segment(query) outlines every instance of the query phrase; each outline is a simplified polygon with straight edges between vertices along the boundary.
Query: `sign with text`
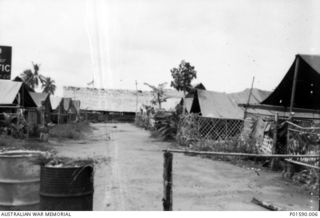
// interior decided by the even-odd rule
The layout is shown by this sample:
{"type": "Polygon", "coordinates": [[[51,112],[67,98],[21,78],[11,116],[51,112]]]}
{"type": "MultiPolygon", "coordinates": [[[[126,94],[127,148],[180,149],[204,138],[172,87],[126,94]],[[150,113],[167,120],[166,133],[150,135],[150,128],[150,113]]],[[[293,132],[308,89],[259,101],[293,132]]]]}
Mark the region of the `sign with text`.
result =
{"type": "Polygon", "coordinates": [[[0,79],[6,79],[10,80],[11,78],[11,64],[12,52],[12,48],[8,46],[0,46],[0,79]]]}

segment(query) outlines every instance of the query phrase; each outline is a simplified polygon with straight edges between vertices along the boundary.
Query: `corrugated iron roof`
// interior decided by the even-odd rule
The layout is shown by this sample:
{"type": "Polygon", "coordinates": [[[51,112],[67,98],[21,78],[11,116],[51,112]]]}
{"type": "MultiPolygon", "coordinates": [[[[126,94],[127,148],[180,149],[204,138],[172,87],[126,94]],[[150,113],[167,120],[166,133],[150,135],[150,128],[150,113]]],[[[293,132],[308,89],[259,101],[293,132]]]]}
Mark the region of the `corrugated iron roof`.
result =
{"type": "Polygon", "coordinates": [[[0,104],[13,104],[14,101],[22,85],[22,82],[18,82],[7,80],[0,80],[0,104]]]}
{"type": "Polygon", "coordinates": [[[140,105],[150,105],[150,102],[153,97],[151,92],[142,91],[137,93],[136,91],[132,90],[105,89],[86,88],[74,87],[64,87],[63,91],[64,97],[70,97],[74,99],[80,100],[81,102],[80,108],[83,110],[106,111],[115,112],[136,112],[137,103],[140,105]]]}

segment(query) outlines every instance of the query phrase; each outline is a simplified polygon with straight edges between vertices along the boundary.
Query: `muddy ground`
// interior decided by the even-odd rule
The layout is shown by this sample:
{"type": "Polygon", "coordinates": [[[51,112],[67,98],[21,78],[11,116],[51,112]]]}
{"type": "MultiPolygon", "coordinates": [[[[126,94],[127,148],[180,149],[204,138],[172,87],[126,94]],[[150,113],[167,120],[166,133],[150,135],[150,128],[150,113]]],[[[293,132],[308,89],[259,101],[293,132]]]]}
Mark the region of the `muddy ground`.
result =
{"type": "MultiPolygon", "coordinates": [[[[93,132],[85,139],[80,141],[68,140],[60,142],[52,139],[47,147],[55,150],[59,156],[78,158],[92,158],[96,160],[94,181],[95,185],[94,200],[94,210],[162,210],[162,195],[163,191],[162,182],[163,158],[162,149],[173,147],[171,143],[158,140],[150,137],[150,133],[131,124],[91,124],[94,128],[93,132]]],[[[181,154],[174,154],[173,164],[173,210],[266,210],[250,201],[254,197],[269,201],[286,210],[317,210],[317,199],[310,196],[305,190],[289,181],[283,179],[281,173],[277,173],[266,170],[258,171],[248,167],[242,167],[223,161],[212,160],[195,156],[188,156],[181,154]]]]}

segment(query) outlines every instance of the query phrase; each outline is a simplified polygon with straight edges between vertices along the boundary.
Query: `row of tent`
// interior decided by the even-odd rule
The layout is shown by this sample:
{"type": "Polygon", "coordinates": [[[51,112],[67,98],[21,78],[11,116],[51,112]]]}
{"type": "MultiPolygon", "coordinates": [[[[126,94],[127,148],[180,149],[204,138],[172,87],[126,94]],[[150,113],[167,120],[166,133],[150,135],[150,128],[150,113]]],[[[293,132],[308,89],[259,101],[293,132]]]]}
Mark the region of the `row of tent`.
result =
{"type": "Polygon", "coordinates": [[[77,118],[80,113],[80,101],[74,100],[70,98],[66,98],[56,97],[50,95],[46,93],[40,93],[36,92],[24,83],[20,81],[0,80],[0,113],[16,113],[18,109],[24,109],[25,116],[29,123],[36,124],[42,124],[50,122],[59,123],[63,123],[77,119],[77,118]]]}
{"type": "Polygon", "coordinates": [[[282,80],[272,93],[270,92],[257,89],[247,89],[241,92],[228,94],[220,92],[207,91],[204,86],[196,87],[195,91],[189,94],[185,99],[185,104],[186,110],[190,113],[198,113],[204,117],[222,119],[244,120],[245,114],[253,114],[272,117],[276,114],[283,118],[294,117],[298,119],[320,119],[320,56],[314,55],[296,55],[295,60],[282,80]],[[293,101],[292,111],[290,111],[291,101],[293,101]]]}

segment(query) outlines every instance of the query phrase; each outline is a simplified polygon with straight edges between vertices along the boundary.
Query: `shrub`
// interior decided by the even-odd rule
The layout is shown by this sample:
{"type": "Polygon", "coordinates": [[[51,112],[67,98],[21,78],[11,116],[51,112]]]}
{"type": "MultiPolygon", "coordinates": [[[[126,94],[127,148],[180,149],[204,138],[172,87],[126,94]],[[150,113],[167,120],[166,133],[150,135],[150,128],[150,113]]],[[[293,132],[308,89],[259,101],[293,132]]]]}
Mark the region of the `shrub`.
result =
{"type": "Polygon", "coordinates": [[[92,131],[92,129],[87,121],[82,121],[84,122],[74,123],[70,123],[57,125],[52,128],[49,132],[49,135],[52,137],[62,138],[75,139],[77,140],[83,138],[85,134],[92,131]]]}

